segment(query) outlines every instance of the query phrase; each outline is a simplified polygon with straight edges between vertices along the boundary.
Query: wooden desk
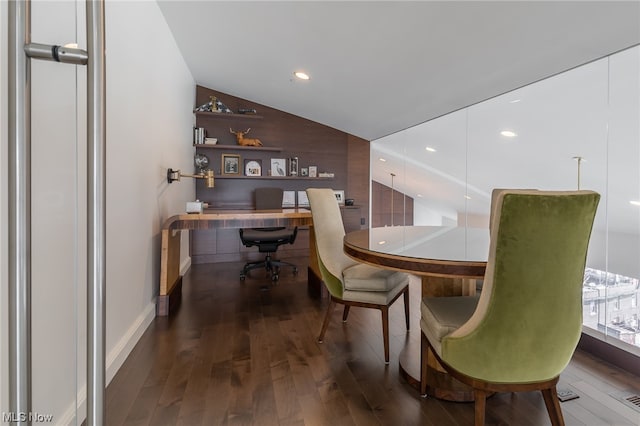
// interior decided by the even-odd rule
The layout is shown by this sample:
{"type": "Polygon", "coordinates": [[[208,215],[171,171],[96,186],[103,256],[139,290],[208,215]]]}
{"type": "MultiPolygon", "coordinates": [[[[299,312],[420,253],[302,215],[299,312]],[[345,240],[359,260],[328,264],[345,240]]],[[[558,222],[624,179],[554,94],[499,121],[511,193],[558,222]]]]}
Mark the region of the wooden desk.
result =
{"type": "MultiPolygon", "coordinates": [[[[406,272],[420,276],[422,281],[422,297],[431,297],[475,295],[476,279],[483,278],[488,254],[489,240],[489,230],[454,227],[415,226],[375,228],[348,233],[344,239],[344,252],[353,258],[373,265],[406,272]]],[[[429,361],[435,372],[428,380],[427,393],[445,400],[468,401],[474,399],[470,389],[447,374],[432,356],[429,361]]],[[[420,326],[410,332],[409,343],[400,356],[400,374],[414,387],[420,390],[420,326]]]]}
{"type": "Polygon", "coordinates": [[[168,315],[172,307],[179,303],[182,278],[180,274],[180,231],[187,230],[221,228],[265,227],[284,226],[312,226],[311,212],[307,209],[283,209],[271,211],[241,210],[207,210],[201,214],[182,214],[173,216],[166,220],[161,231],[161,263],[160,280],[157,313],[160,317],[168,315]]]}

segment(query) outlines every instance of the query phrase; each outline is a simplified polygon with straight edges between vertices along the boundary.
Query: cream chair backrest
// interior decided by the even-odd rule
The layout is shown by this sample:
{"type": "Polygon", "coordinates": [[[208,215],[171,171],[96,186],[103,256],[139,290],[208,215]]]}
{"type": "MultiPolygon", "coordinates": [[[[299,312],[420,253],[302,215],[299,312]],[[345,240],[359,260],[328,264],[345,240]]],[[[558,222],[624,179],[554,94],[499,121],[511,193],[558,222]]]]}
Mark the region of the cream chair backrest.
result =
{"type": "Polygon", "coordinates": [[[308,197],[313,219],[313,224],[319,260],[330,273],[342,282],[342,270],[357,263],[357,262],[345,255],[343,249],[343,240],[345,233],[339,206],[332,189],[318,188],[311,188],[306,190],[308,197]]]}

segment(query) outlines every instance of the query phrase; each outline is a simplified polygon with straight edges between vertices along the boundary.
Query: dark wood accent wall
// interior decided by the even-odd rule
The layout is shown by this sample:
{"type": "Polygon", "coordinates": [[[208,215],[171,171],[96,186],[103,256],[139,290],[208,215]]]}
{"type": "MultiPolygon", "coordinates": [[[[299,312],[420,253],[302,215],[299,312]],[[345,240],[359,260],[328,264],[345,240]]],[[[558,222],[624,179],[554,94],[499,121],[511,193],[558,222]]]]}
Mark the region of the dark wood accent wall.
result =
{"type": "Polygon", "coordinates": [[[206,104],[212,94],[233,111],[243,108],[255,109],[259,117],[251,116],[216,114],[196,114],[196,127],[205,127],[208,137],[218,138],[218,145],[237,147],[235,137],[228,129],[241,130],[251,129],[247,137],[260,139],[265,148],[282,148],[278,151],[254,149],[221,150],[197,146],[197,152],[208,156],[216,177],[216,188],[206,188],[203,181],[197,180],[196,193],[198,198],[214,208],[253,208],[253,189],[262,186],[275,186],[287,190],[303,190],[309,187],[326,187],[345,191],[345,197],[359,199],[358,204],[368,206],[368,196],[364,198],[363,193],[368,193],[369,164],[368,160],[369,142],[327,126],[266,106],[197,85],[196,92],[196,105],[206,104]],[[267,178],[271,158],[287,158],[298,157],[299,168],[315,165],[319,172],[334,173],[335,178],[267,178]],[[220,178],[221,154],[240,154],[242,167],[246,159],[262,160],[262,178],[254,177],[220,178]],[[363,161],[362,150],[367,152],[367,161],[363,161]]]}
{"type": "Polygon", "coordinates": [[[378,227],[396,225],[413,225],[414,199],[394,189],[393,192],[393,223],[391,219],[392,189],[389,187],[376,181],[371,181],[371,191],[372,195],[371,212],[371,227],[378,227]]]}
{"type": "Polygon", "coordinates": [[[345,197],[350,198],[354,200],[354,205],[359,206],[361,215],[360,220],[361,227],[368,227],[369,217],[369,208],[370,202],[369,197],[370,151],[370,145],[368,141],[349,135],[348,138],[348,156],[347,187],[345,197]]]}
{"type": "MultiPolygon", "coordinates": [[[[196,86],[196,107],[209,102],[210,96],[215,96],[235,113],[239,108],[256,109],[256,115],[195,113],[196,126],[205,128],[207,136],[219,139],[215,148],[197,145],[195,152],[206,155],[209,159],[209,167],[215,174],[215,188],[206,188],[202,179],[195,180],[197,199],[209,203],[210,208],[227,209],[254,209],[253,190],[259,187],[279,187],[285,190],[304,190],[310,187],[324,187],[345,191],[345,198],[354,199],[356,206],[343,211],[347,227],[366,226],[369,214],[369,142],[365,140],[333,128],[260,104],[201,86],[196,86]],[[318,172],[334,173],[334,178],[272,177],[268,175],[271,158],[287,158],[298,157],[298,168],[317,166],[318,172]],[[241,155],[241,174],[235,177],[221,176],[222,154],[241,155]],[[240,130],[252,129],[246,137],[261,139],[264,148],[238,147],[234,136],[229,129],[240,130]],[[262,177],[244,177],[244,160],[262,160],[262,177]]],[[[258,257],[253,250],[242,248],[236,230],[191,231],[191,254],[193,263],[243,260],[258,257]]],[[[304,236],[306,231],[298,234],[300,242],[290,247],[281,247],[281,256],[302,254],[301,250],[308,252],[308,238],[304,236]]]]}

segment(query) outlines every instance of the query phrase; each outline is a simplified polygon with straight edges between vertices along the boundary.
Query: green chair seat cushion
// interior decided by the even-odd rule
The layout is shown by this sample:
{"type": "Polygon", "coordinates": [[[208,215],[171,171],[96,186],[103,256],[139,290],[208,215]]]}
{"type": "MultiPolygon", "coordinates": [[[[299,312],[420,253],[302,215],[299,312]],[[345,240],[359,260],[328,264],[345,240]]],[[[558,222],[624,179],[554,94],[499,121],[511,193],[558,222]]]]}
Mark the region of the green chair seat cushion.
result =
{"type": "Polygon", "coordinates": [[[478,302],[479,296],[461,296],[459,297],[424,297],[421,303],[421,328],[436,353],[441,357],[441,342],[443,338],[451,333],[467,322],[474,312],[478,302]]]}
{"type": "Polygon", "coordinates": [[[401,283],[408,282],[408,275],[405,273],[378,268],[365,264],[357,264],[343,270],[342,275],[345,290],[382,292],[391,290],[401,283]]]}

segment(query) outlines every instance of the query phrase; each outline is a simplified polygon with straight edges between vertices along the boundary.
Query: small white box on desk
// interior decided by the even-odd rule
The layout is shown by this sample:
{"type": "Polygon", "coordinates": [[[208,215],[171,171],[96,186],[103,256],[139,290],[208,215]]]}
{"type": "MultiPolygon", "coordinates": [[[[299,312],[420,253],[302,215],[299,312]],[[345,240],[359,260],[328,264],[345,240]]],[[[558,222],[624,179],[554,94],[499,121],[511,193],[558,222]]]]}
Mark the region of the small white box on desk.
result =
{"type": "Polygon", "coordinates": [[[203,213],[203,203],[199,201],[194,201],[196,202],[187,202],[186,205],[186,212],[189,213],[203,213]]]}

